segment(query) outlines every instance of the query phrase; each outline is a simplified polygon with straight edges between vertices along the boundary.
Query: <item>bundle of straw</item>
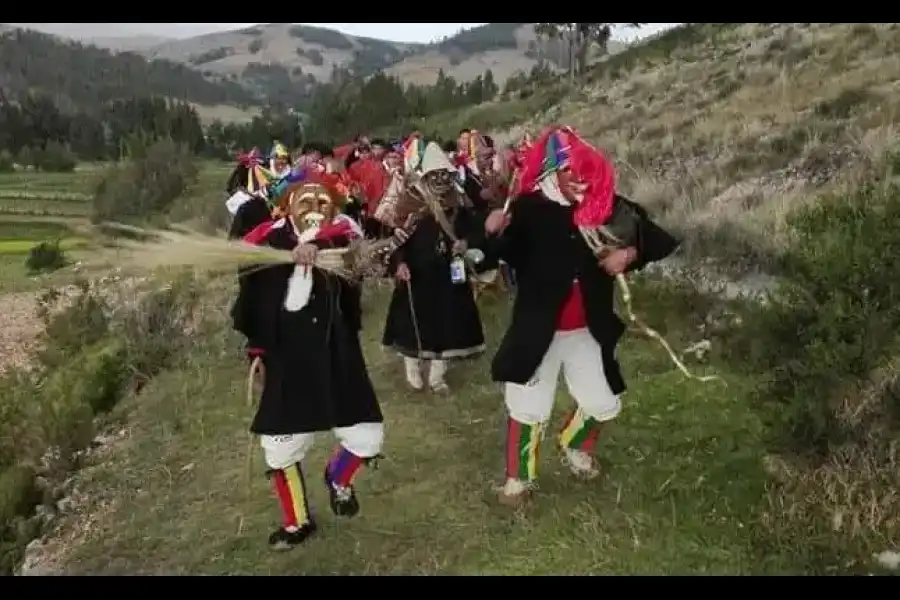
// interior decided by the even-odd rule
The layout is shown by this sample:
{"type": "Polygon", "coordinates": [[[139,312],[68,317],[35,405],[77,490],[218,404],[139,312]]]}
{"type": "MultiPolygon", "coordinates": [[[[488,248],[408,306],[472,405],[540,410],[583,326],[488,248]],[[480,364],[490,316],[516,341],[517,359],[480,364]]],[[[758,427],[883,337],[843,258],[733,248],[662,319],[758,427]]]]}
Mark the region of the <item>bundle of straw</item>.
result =
{"type": "MultiPolygon", "coordinates": [[[[292,264],[294,260],[291,251],[281,250],[266,246],[256,246],[240,241],[226,239],[182,228],[167,230],[147,230],[119,224],[109,224],[109,227],[132,233],[142,238],[138,240],[123,240],[118,247],[126,252],[117,256],[120,266],[130,266],[145,270],[152,270],[160,268],[188,268],[209,272],[226,272],[250,266],[260,269],[283,264],[292,264]]],[[[373,267],[366,262],[373,260],[374,253],[368,248],[369,242],[358,241],[345,248],[319,250],[314,267],[348,280],[357,280],[373,267]]]]}

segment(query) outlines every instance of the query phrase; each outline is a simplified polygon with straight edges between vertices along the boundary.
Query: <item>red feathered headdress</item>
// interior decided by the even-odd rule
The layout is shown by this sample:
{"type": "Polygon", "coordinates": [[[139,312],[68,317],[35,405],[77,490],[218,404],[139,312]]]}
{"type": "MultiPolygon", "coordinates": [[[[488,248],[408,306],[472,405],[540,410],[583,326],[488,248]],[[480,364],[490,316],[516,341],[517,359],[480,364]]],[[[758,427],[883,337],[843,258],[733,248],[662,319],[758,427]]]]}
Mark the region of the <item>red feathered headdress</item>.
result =
{"type": "Polygon", "coordinates": [[[570,127],[555,127],[545,132],[525,154],[519,180],[519,191],[526,192],[534,190],[541,180],[562,170],[569,170],[576,181],[584,185],[583,198],[575,208],[574,217],[576,225],[582,228],[594,228],[604,225],[612,214],[615,191],[615,171],[611,162],[605,155],[585,141],[570,127]]]}
{"type": "Polygon", "coordinates": [[[349,143],[333,148],[333,154],[335,158],[344,161],[357,147],[357,143],[349,143]]]}
{"type": "Polygon", "coordinates": [[[314,183],[319,184],[326,188],[331,196],[336,206],[343,207],[348,199],[348,189],[341,174],[337,173],[329,173],[322,170],[314,170],[308,172],[306,177],[304,183],[314,183]]]}
{"type": "Polygon", "coordinates": [[[384,195],[390,182],[390,176],[381,162],[371,158],[367,158],[354,162],[348,169],[350,176],[360,187],[368,210],[374,211],[384,195]]]}
{"type": "Polygon", "coordinates": [[[262,159],[260,151],[256,148],[254,148],[246,153],[238,154],[237,160],[239,164],[249,168],[262,163],[262,159]]]}

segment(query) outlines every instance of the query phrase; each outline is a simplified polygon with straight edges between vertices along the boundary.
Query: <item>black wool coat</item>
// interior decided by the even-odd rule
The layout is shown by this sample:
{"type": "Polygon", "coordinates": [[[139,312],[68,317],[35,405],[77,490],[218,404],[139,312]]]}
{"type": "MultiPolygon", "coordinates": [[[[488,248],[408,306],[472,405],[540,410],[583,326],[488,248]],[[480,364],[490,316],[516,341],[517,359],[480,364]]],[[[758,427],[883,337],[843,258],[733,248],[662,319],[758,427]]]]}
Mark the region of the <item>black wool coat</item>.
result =
{"type": "MultiPolygon", "coordinates": [[[[398,265],[405,262],[412,276],[409,283],[396,282],[388,310],[382,343],[406,357],[429,359],[462,358],[474,356],[483,352],[485,340],[479,313],[470,281],[454,285],[451,279],[452,243],[432,215],[423,218],[405,244],[392,255],[390,272],[394,274],[398,265]]],[[[469,209],[460,208],[450,220],[457,239],[465,240],[473,248],[478,247],[484,239],[483,221],[469,209]]]]}
{"type": "MultiPolygon", "coordinates": [[[[493,381],[526,384],[536,372],[554,337],[560,312],[571,291],[574,280],[579,280],[584,302],[588,328],[603,350],[604,370],[613,393],[620,394],[625,391],[625,385],[617,359],[615,349],[626,327],[614,311],[615,280],[601,268],[573,221],[573,209],[551,201],[538,192],[521,195],[511,206],[511,222],[500,236],[491,238],[486,248],[495,256],[503,259],[515,270],[518,286],[510,324],[492,363],[493,381]]],[[[673,252],[679,244],[674,237],[652,221],[644,208],[620,196],[616,196],[615,202],[627,203],[637,221],[637,243],[638,257],[630,270],[640,269],[650,262],[661,260],[673,252]]]]}
{"type": "MultiPolygon", "coordinates": [[[[251,347],[261,351],[265,372],[265,385],[251,431],[260,435],[283,435],[321,431],[370,422],[382,422],[382,414],[366,368],[359,337],[361,326],[360,287],[313,268],[313,286],[307,306],[296,312],[286,311],[284,302],[289,280],[294,271],[294,265],[280,265],[241,275],[239,295],[232,310],[233,327],[246,336],[251,347]]],[[[272,228],[266,241],[271,247],[291,250],[298,242],[290,226],[272,228]]],[[[314,242],[321,247],[346,246],[346,238],[329,242],[314,242]]]]}
{"type": "Polygon", "coordinates": [[[265,200],[259,197],[254,196],[239,207],[232,220],[229,231],[229,239],[241,239],[262,223],[271,219],[271,211],[265,200]]]}

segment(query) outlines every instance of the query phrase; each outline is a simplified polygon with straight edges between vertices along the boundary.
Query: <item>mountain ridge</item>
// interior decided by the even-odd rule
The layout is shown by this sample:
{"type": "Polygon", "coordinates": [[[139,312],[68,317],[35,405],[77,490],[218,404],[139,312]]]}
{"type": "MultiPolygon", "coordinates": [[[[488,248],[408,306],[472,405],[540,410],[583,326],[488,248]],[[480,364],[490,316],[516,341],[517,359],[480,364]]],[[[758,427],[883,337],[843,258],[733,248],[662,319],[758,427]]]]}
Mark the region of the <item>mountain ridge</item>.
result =
{"type": "MultiPolygon", "coordinates": [[[[491,68],[496,82],[502,84],[518,71],[527,72],[543,61],[556,69],[565,68],[566,54],[559,43],[537,39],[531,23],[495,23],[462,30],[456,34],[435,42],[425,43],[398,42],[348,34],[333,29],[287,23],[272,23],[181,38],[176,36],[154,41],[154,36],[128,34],[129,29],[109,31],[109,24],[5,24],[21,26],[117,51],[135,52],[149,59],[164,59],[184,64],[210,77],[223,78],[242,83],[248,78],[251,88],[264,70],[267,77],[289,78],[305,85],[330,81],[336,69],[348,69],[358,74],[368,75],[383,70],[409,84],[434,84],[440,70],[462,83],[471,81],[491,68]]],[[[612,41],[609,48],[610,55],[624,48],[624,43],[612,41]]]]}

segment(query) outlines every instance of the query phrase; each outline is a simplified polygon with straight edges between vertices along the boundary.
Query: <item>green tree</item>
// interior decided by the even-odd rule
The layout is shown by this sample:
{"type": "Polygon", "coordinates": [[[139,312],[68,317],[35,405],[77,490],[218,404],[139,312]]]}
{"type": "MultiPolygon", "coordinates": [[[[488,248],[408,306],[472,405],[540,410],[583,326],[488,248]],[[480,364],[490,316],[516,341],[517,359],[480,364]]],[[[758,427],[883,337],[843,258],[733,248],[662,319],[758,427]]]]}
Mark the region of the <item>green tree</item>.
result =
{"type": "MultiPolygon", "coordinates": [[[[570,83],[574,83],[575,78],[584,71],[587,66],[591,48],[596,45],[605,53],[612,34],[612,30],[616,23],[535,23],[534,30],[536,34],[546,38],[563,40],[568,43],[569,54],[568,58],[570,83]]],[[[639,27],[644,23],[626,23],[621,25],[632,27],[639,27]]]]}

